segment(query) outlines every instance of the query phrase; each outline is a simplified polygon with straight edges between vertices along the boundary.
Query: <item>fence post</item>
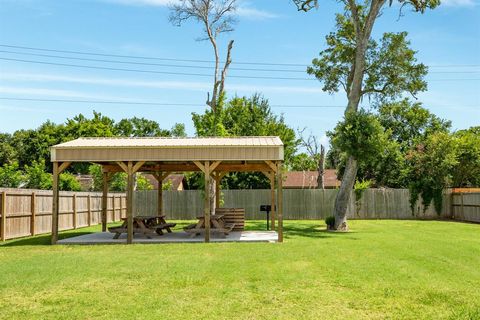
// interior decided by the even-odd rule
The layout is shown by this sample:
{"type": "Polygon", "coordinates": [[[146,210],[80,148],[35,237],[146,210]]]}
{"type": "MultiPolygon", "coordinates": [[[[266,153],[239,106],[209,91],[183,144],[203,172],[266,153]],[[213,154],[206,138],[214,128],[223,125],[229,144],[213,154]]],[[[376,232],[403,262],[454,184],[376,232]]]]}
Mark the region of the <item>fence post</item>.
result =
{"type": "Polygon", "coordinates": [[[451,219],[455,219],[455,212],[454,207],[455,209],[454,202],[454,197],[455,195],[453,191],[450,194],[450,209],[451,215],[450,213],[451,219]]]}
{"type": "Polygon", "coordinates": [[[92,195],[88,194],[87,201],[87,222],[88,226],[91,226],[91,196],[92,195]]]}
{"type": "Polygon", "coordinates": [[[76,229],[77,227],[77,212],[76,205],[77,203],[76,198],[76,194],[74,194],[72,198],[73,217],[73,229],[76,229]]]}
{"type": "Polygon", "coordinates": [[[1,220],[0,229],[1,227],[0,233],[1,235],[0,240],[5,242],[6,238],[6,195],[7,195],[6,191],[3,191],[2,193],[1,200],[2,198],[1,205],[1,220]]]}
{"type": "Polygon", "coordinates": [[[35,234],[36,215],[36,193],[34,192],[32,192],[31,197],[31,215],[30,228],[30,232],[33,237],[35,234]]]}
{"type": "Polygon", "coordinates": [[[464,196],[463,192],[460,193],[461,201],[461,216],[463,220],[464,218],[464,196]]]}

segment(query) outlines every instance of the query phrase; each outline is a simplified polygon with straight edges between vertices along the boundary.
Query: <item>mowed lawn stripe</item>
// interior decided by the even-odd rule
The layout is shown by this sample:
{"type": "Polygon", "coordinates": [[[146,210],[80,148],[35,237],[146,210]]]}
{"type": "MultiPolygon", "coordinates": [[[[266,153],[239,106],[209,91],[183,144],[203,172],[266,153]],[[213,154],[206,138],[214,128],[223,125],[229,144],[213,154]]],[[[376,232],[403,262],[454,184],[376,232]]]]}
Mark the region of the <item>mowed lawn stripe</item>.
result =
{"type": "MultiPolygon", "coordinates": [[[[480,317],[480,225],[435,221],[368,220],[351,222],[352,233],[327,233],[321,221],[285,221],[286,238],[284,244],[254,243],[169,244],[138,245],[48,246],[48,236],[11,240],[0,246],[0,307],[2,318],[11,319],[125,319],[155,317],[194,319],[383,319],[476,319],[480,317]]],[[[88,232],[99,231],[97,227],[62,233],[63,237],[88,232]]],[[[249,229],[262,228],[264,222],[254,221],[248,224],[249,229]]]]}

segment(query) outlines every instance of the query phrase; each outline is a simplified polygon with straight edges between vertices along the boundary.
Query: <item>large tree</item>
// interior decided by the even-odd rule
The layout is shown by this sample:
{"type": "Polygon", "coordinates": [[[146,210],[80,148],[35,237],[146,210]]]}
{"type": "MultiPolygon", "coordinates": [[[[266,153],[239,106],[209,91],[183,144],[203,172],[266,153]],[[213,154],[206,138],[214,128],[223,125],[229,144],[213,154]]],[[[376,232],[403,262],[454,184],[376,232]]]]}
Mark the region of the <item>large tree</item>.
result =
{"type": "Polygon", "coordinates": [[[403,152],[412,148],[429,135],[436,132],[448,132],[451,126],[451,122],[440,118],[427,109],[419,102],[413,102],[406,98],[398,101],[383,103],[378,107],[378,113],[379,119],[383,127],[391,131],[392,137],[400,145],[403,152]]]}
{"type": "Polygon", "coordinates": [[[129,119],[123,119],[116,124],[115,123],[116,134],[120,136],[127,137],[153,137],[170,136],[170,130],[161,129],[158,123],[155,121],[144,118],[133,117],[129,119]]]}
{"type": "Polygon", "coordinates": [[[453,134],[456,141],[457,149],[457,164],[454,168],[452,174],[452,182],[454,187],[480,187],[480,126],[472,127],[466,130],[462,130],[458,131],[453,134]]]}
{"type": "MultiPolygon", "coordinates": [[[[367,0],[363,1],[351,0],[342,0],[345,10],[342,14],[337,15],[337,30],[326,37],[328,47],[320,53],[320,58],[314,59],[313,66],[308,69],[309,73],[315,75],[324,85],[323,89],[328,92],[333,93],[343,89],[347,95],[348,101],[345,113],[347,118],[348,114],[358,112],[360,102],[363,97],[382,99],[398,97],[405,92],[409,92],[413,95],[426,88],[426,83],[421,79],[426,73],[426,67],[421,64],[417,64],[414,56],[415,52],[409,48],[409,44],[406,38],[406,33],[385,33],[379,43],[372,38],[372,30],[377,19],[381,14],[382,8],[387,4],[392,5],[394,0],[367,0]]],[[[338,230],[348,230],[346,218],[346,211],[352,189],[356,180],[357,168],[357,160],[353,155],[349,155],[346,163],[346,167],[339,192],[336,198],[334,210],[335,222],[334,228],[338,230]]],[[[398,0],[401,7],[410,6],[416,11],[422,13],[429,8],[434,8],[440,4],[440,0],[398,0]]],[[[318,0],[293,0],[299,10],[306,11],[318,6],[318,0]]]]}

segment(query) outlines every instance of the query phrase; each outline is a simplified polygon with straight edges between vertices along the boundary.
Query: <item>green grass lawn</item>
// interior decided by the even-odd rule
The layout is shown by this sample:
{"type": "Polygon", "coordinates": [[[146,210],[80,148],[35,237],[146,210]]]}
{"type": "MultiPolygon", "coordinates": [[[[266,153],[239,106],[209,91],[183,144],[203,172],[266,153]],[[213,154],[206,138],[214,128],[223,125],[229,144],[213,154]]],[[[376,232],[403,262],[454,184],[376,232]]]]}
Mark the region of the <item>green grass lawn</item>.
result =
{"type": "MultiPolygon", "coordinates": [[[[256,243],[170,244],[69,246],[61,245],[49,246],[47,235],[10,241],[0,246],[0,319],[228,319],[480,319],[480,225],[435,221],[384,221],[350,221],[352,232],[345,234],[324,232],[324,223],[316,221],[285,221],[286,236],[284,244],[256,243]]],[[[62,233],[61,238],[98,230],[98,227],[62,233]]],[[[248,227],[257,227],[253,221],[248,227]]]]}

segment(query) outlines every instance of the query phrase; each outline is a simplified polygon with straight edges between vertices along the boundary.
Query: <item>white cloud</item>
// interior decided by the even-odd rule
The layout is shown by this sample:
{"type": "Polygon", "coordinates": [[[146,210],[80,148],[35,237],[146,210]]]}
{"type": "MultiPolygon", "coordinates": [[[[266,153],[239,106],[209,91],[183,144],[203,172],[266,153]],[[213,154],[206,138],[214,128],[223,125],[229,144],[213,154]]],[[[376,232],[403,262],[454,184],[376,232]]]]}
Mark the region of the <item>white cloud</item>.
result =
{"type": "Polygon", "coordinates": [[[0,93],[9,94],[32,95],[48,96],[69,97],[78,97],[80,96],[77,92],[65,90],[60,90],[40,88],[22,87],[0,86],[0,93]]]}
{"type": "MultiPolygon", "coordinates": [[[[189,91],[201,91],[206,92],[211,90],[211,82],[181,81],[150,81],[124,78],[76,77],[50,74],[18,73],[1,73],[0,80],[7,81],[23,81],[48,82],[61,82],[78,83],[90,85],[118,86],[121,87],[137,87],[159,89],[173,89],[189,91]]],[[[237,84],[229,84],[227,81],[226,88],[230,93],[238,92],[247,93],[261,92],[264,93],[270,92],[322,94],[322,88],[313,86],[309,87],[303,86],[288,86],[266,85],[259,85],[251,84],[247,85],[237,84]]],[[[59,94],[69,94],[71,93],[62,91],[59,94]]]]}
{"type": "Polygon", "coordinates": [[[19,96],[22,98],[26,98],[42,96],[54,98],[79,98],[84,99],[107,100],[113,100],[125,102],[130,102],[135,100],[119,98],[118,96],[110,96],[94,94],[83,92],[66,90],[50,89],[46,88],[26,87],[4,86],[0,86],[0,93],[19,96]]]}
{"type": "Polygon", "coordinates": [[[166,6],[170,5],[170,4],[175,1],[169,0],[102,0],[106,2],[121,4],[126,5],[149,6],[166,6]]]}
{"type": "Polygon", "coordinates": [[[0,103],[0,110],[11,111],[19,112],[20,111],[28,112],[45,113],[56,113],[55,110],[51,109],[39,108],[32,108],[15,106],[7,105],[1,105],[0,103]]]}
{"type": "Polygon", "coordinates": [[[120,86],[123,87],[136,87],[160,89],[178,89],[194,91],[205,91],[210,89],[210,84],[206,82],[191,82],[169,81],[154,81],[136,80],[117,78],[103,78],[97,77],[93,78],[89,77],[74,77],[58,75],[38,74],[28,74],[30,73],[23,74],[5,73],[0,75],[0,80],[19,81],[52,82],[61,82],[78,83],[90,85],[120,86]]]}
{"type": "Polygon", "coordinates": [[[441,5],[453,7],[453,6],[458,7],[469,7],[474,6],[478,4],[475,0],[442,0],[441,3],[441,5]]]}
{"type": "Polygon", "coordinates": [[[244,17],[250,19],[260,20],[267,19],[278,18],[279,16],[280,15],[274,13],[249,7],[239,7],[236,12],[239,16],[244,17]]]}
{"type": "MultiPolygon", "coordinates": [[[[257,9],[251,6],[246,2],[243,3],[239,1],[240,2],[236,11],[237,15],[248,19],[259,20],[276,18],[280,15],[263,10],[257,9]]],[[[144,6],[167,6],[172,4],[178,2],[178,0],[101,0],[107,2],[125,5],[144,6]]]]}

